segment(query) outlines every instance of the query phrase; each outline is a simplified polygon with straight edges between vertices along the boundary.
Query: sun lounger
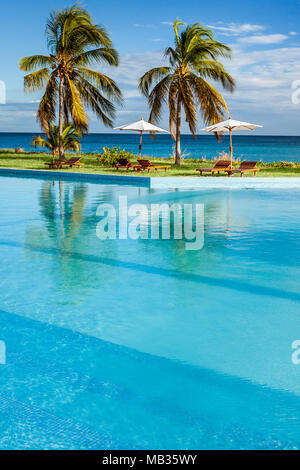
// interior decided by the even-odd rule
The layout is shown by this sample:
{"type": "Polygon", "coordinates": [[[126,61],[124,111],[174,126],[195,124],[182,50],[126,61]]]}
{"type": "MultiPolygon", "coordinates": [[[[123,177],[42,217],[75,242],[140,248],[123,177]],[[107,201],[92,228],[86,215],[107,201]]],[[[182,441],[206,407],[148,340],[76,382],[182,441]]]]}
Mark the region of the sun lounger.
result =
{"type": "Polygon", "coordinates": [[[132,164],[128,158],[120,158],[122,159],[118,159],[116,164],[115,165],[115,166],[118,172],[119,168],[125,168],[128,172],[129,168],[132,168],[134,170],[139,168],[141,166],[133,164],[132,164]]]}
{"type": "Polygon", "coordinates": [[[48,165],[49,169],[52,169],[58,167],[58,162],[56,161],[52,162],[46,162],[43,164],[48,165]]]}
{"type": "Polygon", "coordinates": [[[245,161],[241,163],[239,168],[233,169],[229,169],[225,170],[228,174],[229,176],[233,174],[237,173],[241,175],[241,178],[247,172],[253,172],[255,177],[259,169],[256,165],[257,165],[257,162],[255,161],[245,161]]]}
{"type": "Polygon", "coordinates": [[[200,172],[200,176],[202,176],[203,172],[208,172],[213,174],[215,173],[219,173],[220,171],[224,171],[230,168],[230,161],[228,160],[220,160],[216,162],[216,163],[213,167],[209,168],[198,168],[195,170],[200,172]]]}
{"type": "Polygon", "coordinates": [[[166,172],[168,168],[172,167],[169,165],[156,165],[150,162],[152,161],[144,159],[140,159],[138,160],[139,166],[138,171],[143,171],[147,170],[149,173],[151,169],[155,169],[156,171],[159,169],[164,169],[165,171],[166,172]]]}
{"type": "Polygon", "coordinates": [[[79,167],[85,164],[81,162],[80,161],[81,157],[72,157],[72,158],[63,162],[63,165],[68,166],[71,168],[74,166],[78,166],[79,167]]]}
{"type": "Polygon", "coordinates": [[[44,163],[49,166],[49,169],[60,168],[61,168],[64,166],[66,166],[71,168],[74,166],[80,167],[81,166],[85,164],[80,162],[81,157],[73,157],[68,160],[61,160],[53,162],[50,162],[44,163]]]}

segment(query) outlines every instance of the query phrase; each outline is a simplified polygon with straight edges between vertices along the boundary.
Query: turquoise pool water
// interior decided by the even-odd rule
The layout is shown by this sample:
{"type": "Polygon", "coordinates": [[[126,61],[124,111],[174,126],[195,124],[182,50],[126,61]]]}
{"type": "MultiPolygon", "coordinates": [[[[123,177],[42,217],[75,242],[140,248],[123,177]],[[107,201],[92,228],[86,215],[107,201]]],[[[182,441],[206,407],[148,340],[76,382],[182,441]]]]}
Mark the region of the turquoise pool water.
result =
{"type": "Polygon", "coordinates": [[[24,178],[0,177],[0,241],[0,340],[6,344],[6,364],[0,364],[0,449],[291,449],[300,447],[300,367],[291,363],[292,342],[300,338],[300,227],[300,190],[255,190],[161,191],[139,187],[24,178]],[[97,207],[102,202],[117,204],[118,195],[127,195],[129,202],[151,203],[160,202],[200,203],[205,205],[205,244],[201,251],[186,251],[182,240],[100,240],[96,237],[97,207]]]}

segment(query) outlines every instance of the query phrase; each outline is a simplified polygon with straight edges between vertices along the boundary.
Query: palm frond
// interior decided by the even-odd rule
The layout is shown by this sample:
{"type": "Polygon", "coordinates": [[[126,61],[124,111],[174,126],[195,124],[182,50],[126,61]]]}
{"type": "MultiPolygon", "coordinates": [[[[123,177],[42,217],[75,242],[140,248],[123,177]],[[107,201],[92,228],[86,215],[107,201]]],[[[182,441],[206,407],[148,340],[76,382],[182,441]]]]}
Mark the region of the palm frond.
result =
{"type": "Polygon", "coordinates": [[[55,120],[56,114],[56,108],[58,91],[58,87],[56,79],[54,75],[52,75],[49,80],[47,84],[45,92],[40,102],[37,114],[37,120],[40,124],[43,130],[48,134],[50,127],[51,123],[55,120]]]}
{"type": "Polygon", "coordinates": [[[35,148],[40,147],[40,148],[44,148],[46,147],[50,149],[51,149],[51,145],[50,144],[46,139],[41,136],[37,136],[31,141],[31,145],[35,148]]]}
{"type": "Polygon", "coordinates": [[[99,92],[99,90],[86,80],[81,77],[77,84],[77,88],[80,94],[81,98],[85,105],[89,108],[101,119],[105,126],[109,127],[113,127],[113,120],[115,116],[115,108],[114,104],[99,92]]]}
{"type": "Polygon", "coordinates": [[[188,80],[180,80],[180,91],[179,91],[181,102],[185,111],[186,121],[193,136],[195,137],[197,122],[197,112],[193,95],[193,91],[188,80]]]}
{"type": "Polygon", "coordinates": [[[232,51],[230,47],[220,42],[214,40],[210,42],[213,49],[214,49],[218,56],[229,59],[232,57],[232,51]]]}
{"type": "Polygon", "coordinates": [[[74,65],[78,65],[83,66],[90,65],[93,63],[106,63],[112,66],[117,66],[119,63],[119,59],[117,51],[113,48],[105,48],[101,47],[101,48],[91,50],[83,52],[71,59],[74,65]]]}
{"type": "Polygon", "coordinates": [[[114,81],[109,77],[101,73],[85,67],[80,66],[78,69],[78,75],[91,83],[100,90],[104,92],[110,100],[112,100],[120,105],[123,103],[122,94],[120,90],[114,81]]]}
{"type": "Polygon", "coordinates": [[[174,67],[176,64],[180,62],[180,56],[177,51],[173,48],[171,47],[167,47],[164,53],[164,56],[169,59],[170,64],[174,67]]]}
{"type": "Polygon", "coordinates": [[[87,131],[88,127],[88,117],[86,113],[77,87],[75,82],[68,77],[67,76],[67,81],[66,85],[68,96],[69,94],[70,111],[75,127],[83,131],[87,131]]]}
{"type": "Polygon", "coordinates": [[[24,79],[24,88],[26,92],[33,92],[41,90],[45,85],[49,79],[50,75],[49,70],[48,68],[44,68],[39,70],[25,76],[24,79]]]}
{"type": "Polygon", "coordinates": [[[49,16],[48,20],[46,24],[45,32],[47,40],[47,44],[48,48],[52,54],[54,56],[57,52],[57,46],[59,43],[61,24],[60,18],[55,11],[52,11],[49,16]]]}
{"type": "Polygon", "coordinates": [[[179,30],[178,32],[179,26],[184,26],[184,24],[181,20],[177,19],[176,19],[173,24],[173,27],[175,35],[176,46],[181,54],[182,52],[182,46],[181,41],[179,35],[179,30]]]}
{"type": "Polygon", "coordinates": [[[172,69],[169,67],[158,67],[150,70],[143,75],[140,79],[138,83],[138,87],[142,94],[147,97],[149,96],[149,91],[153,83],[155,83],[162,79],[171,72],[172,69]]]}
{"type": "Polygon", "coordinates": [[[205,125],[212,125],[216,123],[221,121],[225,117],[225,113],[229,114],[226,102],[220,93],[210,84],[202,78],[197,76],[194,74],[189,74],[189,82],[191,87],[194,91],[202,116],[205,125]]]}
{"type": "Polygon", "coordinates": [[[150,109],[150,114],[149,121],[155,123],[159,121],[161,117],[163,103],[167,103],[168,97],[168,92],[170,83],[172,76],[171,74],[168,74],[158,83],[156,85],[153,89],[148,98],[148,102],[150,109]]]}
{"type": "Polygon", "coordinates": [[[169,122],[170,132],[173,138],[175,139],[176,114],[178,101],[178,77],[173,75],[171,78],[170,82],[168,98],[169,114],[169,122]]]}
{"type": "Polygon", "coordinates": [[[206,59],[207,60],[202,60],[194,67],[201,77],[211,79],[216,82],[220,82],[225,90],[233,92],[235,88],[235,81],[231,75],[227,73],[224,67],[220,62],[206,59]]]}
{"type": "Polygon", "coordinates": [[[185,53],[188,53],[189,49],[193,48],[196,42],[201,41],[206,42],[204,41],[209,40],[213,41],[214,40],[214,36],[213,32],[209,29],[205,28],[199,23],[196,23],[192,25],[187,27],[185,32],[186,36],[186,48],[185,53]]]}
{"type": "Polygon", "coordinates": [[[54,59],[50,56],[40,55],[35,55],[33,56],[25,57],[20,60],[19,67],[22,71],[29,72],[39,67],[46,68],[46,67],[50,67],[55,63],[54,59]]]}

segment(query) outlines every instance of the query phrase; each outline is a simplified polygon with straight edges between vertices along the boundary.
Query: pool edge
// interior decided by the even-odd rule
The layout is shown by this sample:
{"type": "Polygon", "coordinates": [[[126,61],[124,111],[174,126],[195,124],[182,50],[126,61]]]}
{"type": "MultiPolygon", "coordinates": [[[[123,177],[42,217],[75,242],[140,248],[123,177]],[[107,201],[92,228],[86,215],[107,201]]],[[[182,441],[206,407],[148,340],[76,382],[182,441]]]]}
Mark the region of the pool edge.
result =
{"type": "Polygon", "coordinates": [[[18,176],[39,178],[50,177],[55,180],[70,180],[77,181],[81,180],[93,183],[117,183],[136,186],[150,187],[151,182],[149,177],[137,177],[128,175],[93,174],[95,173],[77,173],[62,171],[40,170],[20,169],[0,168],[0,176],[18,176]]]}
{"type": "Polygon", "coordinates": [[[300,189],[300,177],[235,177],[229,178],[228,176],[222,177],[196,177],[157,177],[151,178],[151,188],[156,189],[195,189],[199,190],[204,189],[263,189],[300,189]]]}
{"type": "Polygon", "coordinates": [[[300,189],[300,177],[245,177],[241,178],[217,177],[202,177],[197,176],[185,177],[162,177],[140,176],[106,174],[84,173],[76,173],[63,171],[39,170],[24,169],[0,168],[0,176],[15,176],[39,178],[50,177],[55,180],[84,181],[94,183],[121,184],[165,190],[174,189],[241,189],[245,188],[248,189],[300,189]]]}

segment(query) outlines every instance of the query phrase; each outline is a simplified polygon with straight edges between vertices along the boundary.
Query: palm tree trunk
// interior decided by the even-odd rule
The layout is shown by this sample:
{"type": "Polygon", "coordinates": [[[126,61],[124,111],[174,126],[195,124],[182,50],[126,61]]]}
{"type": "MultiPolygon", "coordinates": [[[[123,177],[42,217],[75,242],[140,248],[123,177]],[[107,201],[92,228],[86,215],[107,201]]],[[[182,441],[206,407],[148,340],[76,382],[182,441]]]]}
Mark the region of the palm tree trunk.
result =
{"type": "Polygon", "coordinates": [[[177,102],[176,121],[176,144],[175,161],[175,165],[180,165],[181,163],[181,146],[180,142],[181,122],[181,100],[179,96],[177,102]]]}
{"type": "Polygon", "coordinates": [[[59,93],[59,160],[64,160],[64,156],[63,139],[63,82],[63,77],[60,78],[59,93]]]}

